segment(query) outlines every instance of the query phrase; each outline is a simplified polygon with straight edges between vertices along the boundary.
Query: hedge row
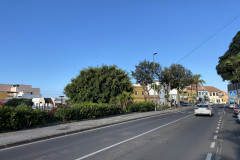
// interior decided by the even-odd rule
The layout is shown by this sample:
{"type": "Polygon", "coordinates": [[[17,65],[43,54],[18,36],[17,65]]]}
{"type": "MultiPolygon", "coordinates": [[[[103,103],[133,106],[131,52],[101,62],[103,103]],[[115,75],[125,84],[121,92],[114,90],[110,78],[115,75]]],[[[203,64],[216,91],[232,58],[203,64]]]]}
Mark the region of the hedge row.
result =
{"type": "Polygon", "coordinates": [[[74,106],[70,107],[61,108],[57,109],[54,115],[57,119],[65,121],[70,120],[77,120],[93,118],[105,117],[105,116],[121,114],[125,112],[123,110],[120,106],[113,104],[75,104],[74,106]]]}
{"type": "Polygon", "coordinates": [[[52,111],[48,111],[37,109],[33,111],[30,107],[25,104],[22,104],[16,107],[7,107],[9,106],[0,107],[0,132],[8,130],[15,130],[25,128],[33,127],[57,120],[58,121],[64,121],[77,120],[93,118],[105,117],[111,115],[123,114],[126,112],[138,112],[153,111],[155,107],[154,108],[154,103],[150,102],[137,102],[139,103],[134,103],[128,106],[127,105],[127,110],[125,110],[119,106],[114,104],[76,104],[71,107],[65,107],[53,108],[52,111]]]}
{"type": "Polygon", "coordinates": [[[155,104],[152,102],[136,102],[138,103],[134,103],[128,106],[127,107],[127,111],[130,112],[139,112],[154,111],[155,109],[155,104]]]}
{"type": "Polygon", "coordinates": [[[34,110],[28,109],[30,108],[19,106],[21,107],[10,107],[4,106],[6,107],[0,107],[0,131],[9,130],[14,130],[21,129],[27,127],[31,127],[44,124],[48,121],[47,120],[48,115],[46,111],[38,109],[34,110]]]}

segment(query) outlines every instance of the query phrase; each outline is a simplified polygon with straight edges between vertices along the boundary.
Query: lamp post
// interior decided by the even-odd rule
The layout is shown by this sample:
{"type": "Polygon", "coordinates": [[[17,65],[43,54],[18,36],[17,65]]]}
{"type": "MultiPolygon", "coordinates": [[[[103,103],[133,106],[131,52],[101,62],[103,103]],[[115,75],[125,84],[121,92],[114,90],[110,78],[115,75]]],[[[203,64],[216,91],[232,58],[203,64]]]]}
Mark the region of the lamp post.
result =
{"type": "Polygon", "coordinates": [[[153,62],[154,76],[154,96],[155,108],[155,112],[156,110],[156,100],[155,87],[155,68],[154,55],[158,54],[156,53],[154,53],[153,56],[153,62]]]}

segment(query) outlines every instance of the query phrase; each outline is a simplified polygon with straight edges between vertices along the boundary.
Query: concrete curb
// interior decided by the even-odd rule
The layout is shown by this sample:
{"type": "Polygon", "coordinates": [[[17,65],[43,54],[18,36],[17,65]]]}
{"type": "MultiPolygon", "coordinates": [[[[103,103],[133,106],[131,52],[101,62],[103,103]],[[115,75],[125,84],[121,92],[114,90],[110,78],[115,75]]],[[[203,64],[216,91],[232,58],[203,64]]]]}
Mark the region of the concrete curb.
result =
{"type": "Polygon", "coordinates": [[[78,133],[89,130],[100,128],[113,125],[119,124],[132,121],[139,120],[147,118],[155,117],[157,116],[166,114],[178,111],[182,111],[193,108],[191,107],[186,107],[182,108],[178,108],[177,110],[169,110],[165,112],[161,112],[157,114],[144,116],[130,119],[125,120],[121,120],[117,122],[112,122],[105,124],[104,124],[97,126],[90,127],[82,129],[72,130],[74,131],[68,131],[63,133],[59,133],[47,136],[40,137],[27,140],[20,141],[12,143],[1,145],[0,146],[0,150],[12,147],[18,146],[35,142],[37,142],[53,138],[62,137],[60,136],[70,135],[76,133],[78,133]]]}

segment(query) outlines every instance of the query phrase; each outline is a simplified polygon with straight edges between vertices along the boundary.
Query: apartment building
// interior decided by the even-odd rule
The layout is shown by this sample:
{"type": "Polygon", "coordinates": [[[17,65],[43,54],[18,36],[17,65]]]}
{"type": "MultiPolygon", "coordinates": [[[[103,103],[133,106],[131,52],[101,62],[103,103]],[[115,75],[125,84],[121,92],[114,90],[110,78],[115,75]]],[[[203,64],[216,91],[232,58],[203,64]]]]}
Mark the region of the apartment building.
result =
{"type": "Polygon", "coordinates": [[[224,92],[212,86],[204,86],[204,87],[208,92],[208,96],[210,101],[216,104],[224,104],[228,101],[225,99],[229,99],[227,97],[229,96],[226,94],[224,94],[224,92]]]}
{"type": "Polygon", "coordinates": [[[39,98],[43,96],[40,93],[40,88],[32,88],[32,86],[30,85],[11,84],[0,84],[0,100],[3,100],[15,98],[28,98],[26,99],[39,98]]]}

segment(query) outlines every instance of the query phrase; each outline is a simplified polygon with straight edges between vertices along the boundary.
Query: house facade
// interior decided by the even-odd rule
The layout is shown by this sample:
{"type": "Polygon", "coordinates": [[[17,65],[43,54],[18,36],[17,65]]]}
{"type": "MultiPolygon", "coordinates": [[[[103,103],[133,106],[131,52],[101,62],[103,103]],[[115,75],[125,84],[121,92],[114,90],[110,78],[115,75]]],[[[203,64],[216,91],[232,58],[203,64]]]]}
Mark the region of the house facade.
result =
{"type": "Polygon", "coordinates": [[[209,100],[215,104],[223,104],[227,103],[227,100],[225,99],[229,99],[226,97],[229,97],[225,94],[224,93],[224,92],[212,86],[204,86],[204,87],[208,92],[208,94],[209,100]]]}
{"type": "Polygon", "coordinates": [[[67,104],[66,101],[70,99],[66,97],[62,97],[60,98],[33,98],[32,100],[33,104],[32,108],[35,109],[51,110],[53,108],[58,106],[62,104],[67,104]]]}
{"type": "Polygon", "coordinates": [[[28,98],[26,99],[39,98],[43,96],[40,93],[40,88],[32,88],[32,86],[31,85],[27,85],[11,84],[0,84],[0,100],[10,99],[15,98],[28,98]]]}
{"type": "MultiPolygon", "coordinates": [[[[144,87],[139,84],[136,84],[132,86],[134,87],[133,95],[132,98],[133,96],[133,101],[135,102],[150,101],[154,102],[154,89],[152,88],[149,90],[149,97],[148,94],[144,89],[144,87]]],[[[157,105],[159,102],[159,95],[155,89],[155,93],[157,105]]],[[[150,85],[149,84],[148,88],[152,87],[150,85]]]]}

